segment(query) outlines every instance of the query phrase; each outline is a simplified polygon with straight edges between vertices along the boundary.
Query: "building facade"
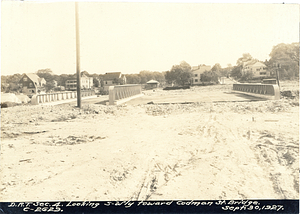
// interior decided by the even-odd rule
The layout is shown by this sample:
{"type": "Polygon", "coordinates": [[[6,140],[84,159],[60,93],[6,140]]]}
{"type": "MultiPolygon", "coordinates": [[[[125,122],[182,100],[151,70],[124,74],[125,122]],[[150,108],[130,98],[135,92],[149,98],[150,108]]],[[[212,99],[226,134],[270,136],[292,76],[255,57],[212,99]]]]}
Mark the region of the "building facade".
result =
{"type": "MultiPolygon", "coordinates": [[[[81,77],[81,89],[91,89],[93,86],[93,78],[91,77],[85,76],[87,75],[82,74],[81,77]]],[[[75,78],[71,79],[70,79],[65,82],[65,86],[66,90],[70,90],[73,91],[77,89],[77,79],[75,78]]]]}
{"type": "Polygon", "coordinates": [[[193,66],[191,72],[192,70],[193,75],[191,79],[191,84],[194,85],[201,84],[201,74],[202,74],[206,71],[207,71],[211,70],[211,66],[203,65],[199,65],[197,66],[193,66]]]}
{"type": "Polygon", "coordinates": [[[104,74],[103,79],[103,84],[104,90],[108,90],[109,85],[110,86],[117,85],[122,85],[126,84],[126,76],[124,75],[120,72],[108,72],[104,74]]]}
{"type": "Polygon", "coordinates": [[[21,78],[19,82],[20,85],[22,89],[22,93],[27,94],[25,95],[31,96],[40,93],[45,92],[45,88],[46,82],[44,78],[40,78],[37,74],[33,73],[24,73],[21,78]]]}
{"type": "Polygon", "coordinates": [[[246,75],[244,74],[251,72],[253,74],[253,78],[264,77],[268,77],[270,76],[270,72],[267,70],[267,66],[264,64],[260,62],[247,62],[249,63],[244,63],[242,70],[242,75],[246,75]]]}

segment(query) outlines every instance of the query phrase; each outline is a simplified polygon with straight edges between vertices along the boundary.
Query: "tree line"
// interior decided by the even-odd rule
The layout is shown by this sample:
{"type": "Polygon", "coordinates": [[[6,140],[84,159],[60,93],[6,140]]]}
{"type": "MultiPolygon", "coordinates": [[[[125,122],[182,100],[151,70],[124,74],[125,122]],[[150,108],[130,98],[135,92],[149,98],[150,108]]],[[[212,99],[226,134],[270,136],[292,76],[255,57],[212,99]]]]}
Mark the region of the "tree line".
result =
{"type": "MultiPolygon", "coordinates": [[[[271,73],[271,77],[275,77],[277,71],[278,71],[280,80],[299,80],[299,43],[286,44],[282,43],[273,47],[272,51],[269,55],[270,59],[263,62],[267,67],[267,70],[271,73]]],[[[137,74],[125,74],[127,84],[144,84],[151,80],[155,80],[159,82],[163,85],[166,84],[179,85],[183,86],[192,84],[191,79],[193,75],[191,67],[187,62],[183,61],[178,65],[173,65],[170,70],[161,72],[157,71],[147,71],[145,70],[141,71],[137,74]]],[[[218,82],[218,79],[223,76],[232,77],[239,81],[248,81],[253,79],[253,75],[251,72],[244,74],[242,72],[243,64],[250,62],[255,62],[260,61],[254,58],[248,53],[244,53],[237,61],[235,66],[229,64],[224,68],[217,62],[209,71],[205,71],[201,76],[201,82],[218,82]]],[[[45,79],[47,83],[45,87],[49,90],[53,89],[56,85],[61,86],[65,86],[65,82],[69,79],[76,78],[76,74],[63,74],[59,75],[53,74],[52,70],[48,68],[44,69],[41,69],[36,72],[39,77],[45,79]]],[[[1,91],[9,92],[12,91],[20,91],[21,89],[18,83],[21,78],[22,74],[13,74],[15,75],[1,76],[1,91]]],[[[103,78],[104,74],[90,74],[86,71],[81,72],[89,77],[93,77],[93,81],[94,87],[99,87],[103,86],[103,78]]]]}
{"type": "MultiPolygon", "coordinates": [[[[299,80],[299,42],[295,43],[287,44],[282,43],[277,45],[273,47],[271,52],[269,55],[270,59],[263,62],[267,67],[266,71],[270,72],[271,77],[276,77],[276,72],[278,71],[280,81],[281,80],[299,80]]],[[[244,63],[255,62],[260,61],[254,58],[248,53],[244,53],[243,56],[238,59],[236,65],[232,69],[230,75],[237,80],[241,80],[245,81],[253,79],[253,75],[251,72],[244,74],[242,72],[242,68],[244,63]]]]}

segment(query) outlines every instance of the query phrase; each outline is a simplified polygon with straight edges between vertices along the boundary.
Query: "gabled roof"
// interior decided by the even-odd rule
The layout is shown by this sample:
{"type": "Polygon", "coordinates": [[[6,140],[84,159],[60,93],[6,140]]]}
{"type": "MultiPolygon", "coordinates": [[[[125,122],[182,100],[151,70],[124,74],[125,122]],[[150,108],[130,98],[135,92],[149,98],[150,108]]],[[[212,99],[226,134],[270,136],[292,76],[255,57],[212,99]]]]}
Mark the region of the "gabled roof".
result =
{"type": "Polygon", "coordinates": [[[147,84],[151,84],[152,82],[152,84],[155,83],[159,83],[159,82],[155,80],[151,80],[147,82],[147,84]]]}
{"type": "Polygon", "coordinates": [[[197,67],[199,68],[195,70],[192,70],[192,72],[195,72],[200,73],[198,72],[203,73],[206,71],[209,71],[211,68],[211,66],[204,66],[202,65],[197,67]]]}
{"type": "Polygon", "coordinates": [[[192,66],[191,68],[192,72],[194,70],[196,70],[200,67],[198,66],[192,66]]]}
{"type": "MultiPolygon", "coordinates": [[[[77,74],[76,73],[74,74],[70,77],[66,80],[77,80],[77,74]]],[[[81,73],[81,78],[92,78],[94,77],[90,77],[86,75],[83,73],[81,73]]]]}
{"type": "Polygon", "coordinates": [[[245,62],[243,67],[247,66],[256,67],[263,67],[261,66],[266,67],[266,65],[261,62],[252,60],[252,61],[245,62]]]}
{"type": "Polygon", "coordinates": [[[122,76],[121,72],[107,72],[109,73],[105,73],[103,77],[104,82],[105,81],[117,79],[122,77],[122,76]]]}
{"type": "Polygon", "coordinates": [[[25,74],[35,85],[42,85],[39,83],[46,82],[44,78],[40,78],[37,74],[33,73],[25,73],[24,75],[23,73],[22,79],[25,74]]]}
{"type": "Polygon", "coordinates": [[[252,65],[254,67],[266,67],[266,65],[260,62],[257,62],[252,65]]]}

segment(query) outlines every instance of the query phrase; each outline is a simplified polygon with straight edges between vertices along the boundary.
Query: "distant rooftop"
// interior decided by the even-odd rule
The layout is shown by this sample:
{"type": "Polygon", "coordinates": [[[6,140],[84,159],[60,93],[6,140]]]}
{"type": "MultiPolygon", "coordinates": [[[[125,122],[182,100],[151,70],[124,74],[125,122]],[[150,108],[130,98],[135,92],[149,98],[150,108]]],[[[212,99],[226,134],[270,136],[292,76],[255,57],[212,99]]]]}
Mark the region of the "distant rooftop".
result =
{"type": "Polygon", "coordinates": [[[159,83],[159,82],[155,80],[151,80],[146,83],[148,84],[159,83]]]}
{"type": "Polygon", "coordinates": [[[105,81],[107,81],[117,79],[122,77],[122,76],[121,72],[108,72],[104,74],[103,79],[105,81]]]}
{"type": "Polygon", "coordinates": [[[44,78],[40,78],[37,74],[33,73],[26,73],[22,75],[25,75],[37,85],[39,84],[44,80],[45,82],[44,78]]]}

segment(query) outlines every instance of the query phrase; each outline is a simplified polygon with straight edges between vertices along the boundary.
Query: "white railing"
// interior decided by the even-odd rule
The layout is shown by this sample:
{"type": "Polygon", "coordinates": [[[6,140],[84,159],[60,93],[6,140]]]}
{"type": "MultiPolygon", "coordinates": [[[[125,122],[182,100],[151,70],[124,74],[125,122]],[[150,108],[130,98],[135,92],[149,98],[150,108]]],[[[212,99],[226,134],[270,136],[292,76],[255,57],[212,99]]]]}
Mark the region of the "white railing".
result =
{"type": "MultiPolygon", "coordinates": [[[[77,92],[75,91],[68,91],[66,92],[50,93],[42,94],[38,94],[33,96],[31,100],[31,104],[36,105],[45,103],[56,102],[67,100],[69,100],[77,98],[77,92]]],[[[95,95],[95,92],[90,90],[91,91],[86,90],[88,91],[81,91],[81,97],[86,97],[95,95]]]]}
{"type": "Polygon", "coordinates": [[[139,97],[143,95],[142,92],[141,85],[133,84],[127,84],[129,85],[124,85],[110,86],[109,89],[109,100],[108,104],[111,105],[117,105],[132,99],[139,97]]]}

